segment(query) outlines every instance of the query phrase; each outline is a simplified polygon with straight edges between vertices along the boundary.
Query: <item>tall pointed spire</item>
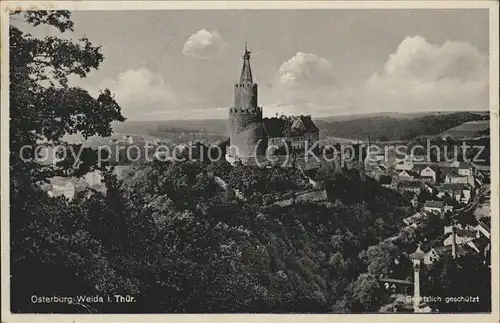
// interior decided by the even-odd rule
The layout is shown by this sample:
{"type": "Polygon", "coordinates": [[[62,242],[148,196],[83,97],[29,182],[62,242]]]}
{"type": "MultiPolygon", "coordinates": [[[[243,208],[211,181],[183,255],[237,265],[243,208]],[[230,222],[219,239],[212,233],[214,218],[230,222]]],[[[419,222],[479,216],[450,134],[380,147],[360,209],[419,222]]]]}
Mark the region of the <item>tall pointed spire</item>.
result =
{"type": "Polygon", "coordinates": [[[253,82],[252,74],[250,64],[250,51],[248,51],[246,41],[245,43],[245,53],[243,57],[243,61],[244,60],[240,78],[240,84],[252,84],[253,82]]]}

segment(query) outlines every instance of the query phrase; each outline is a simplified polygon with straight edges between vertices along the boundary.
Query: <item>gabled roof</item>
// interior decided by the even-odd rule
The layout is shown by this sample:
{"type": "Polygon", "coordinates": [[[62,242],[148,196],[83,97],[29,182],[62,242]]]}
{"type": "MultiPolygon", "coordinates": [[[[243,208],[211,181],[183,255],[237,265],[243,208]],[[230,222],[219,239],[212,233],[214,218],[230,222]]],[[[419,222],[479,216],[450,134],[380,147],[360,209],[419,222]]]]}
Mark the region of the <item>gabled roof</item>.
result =
{"type": "Polygon", "coordinates": [[[414,177],[418,177],[419,175],[419,173],[415,171],[411,170],[405,170],[401,171],[398,175],[399,176],[406,176],[406,175],[402,173],[407,173],[409,175],[414,177]]]}
{"type": "Polygon", "coordinates": [[[482,226],[481,227],[489,232],[490,232],[490,227],[485,223],[481,221],[478,223],[478,226],[482,226]]]}
{"type": "Polygon", "coordinates": [[[410,254],[409,257],[412,259],[417,259],[415,260],[423,259],[425,255],[425,253],[421,250],[420,246],[418,246],[416,251],[410,254]]]}
{"type": "Polygon", "coordinates": [[[419,221],[428,216],[428,213],[424,212],[418,212],[402,220],[406,223],[404,224],[410,225],[419,221]]]}
{"type": "Polygon", "coordinates": [[[301,115],[301,116],[292,117],[292,121],[291,128],[292,132],[315,132],[319,131],[319,129],[312,120],[311,116],[309,115],[305,116],[301,115]]]}
{"type": "Polygon", "coordinates": [[[424,207],[439,208],[443,208],[444,206],[444,202],[442,201],[437,201],[429,200],[424,203],[424,207]]]}
{"type": "Polygon", "coordinates": [[[307,116],[300,116],[301,119],[308,132],[320,131],[319,130],[319,129],[312,120],[311,116],[309,115],[307,116]]]}
{"type": "Polygon", "coordinates": [[[428,167],[432,169],[433,171],[437,172],[439,168],[438,167],[437,165],[433,164],[423,163],[425,164],[415,164],[413,167],[414,170],[420,172],[428,167]]]}

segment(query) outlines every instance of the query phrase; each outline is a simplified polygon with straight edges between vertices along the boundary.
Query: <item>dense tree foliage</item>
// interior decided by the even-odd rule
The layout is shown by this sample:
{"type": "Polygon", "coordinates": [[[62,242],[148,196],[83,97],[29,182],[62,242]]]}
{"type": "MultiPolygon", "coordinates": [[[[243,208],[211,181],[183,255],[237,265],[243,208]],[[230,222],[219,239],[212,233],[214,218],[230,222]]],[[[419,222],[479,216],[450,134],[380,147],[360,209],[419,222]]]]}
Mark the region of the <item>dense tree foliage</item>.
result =
{"type": "Polygon", "coordinates": [[[429,304],[440,312],[466,312],[470,313],[491,311],[491,295],[492,291],[491,287],[491,268],[484,265],[481,256],[470,254],[454,259],[450,256],[447,256],[432,267],[425,273],[426,279],[423,280],[423,295],[431,295],[437,297],[441,297],[441,301],[437,301],[429,304]]]}
{"type": "MultiPolygon", "coordinates": [[[[53,147],[58,146],[78,152],[81,147],[69,145],[61,140],[64,134],[79,133],[86,137],[94,135],[109,135],[111,131],[110,122],[124,120],[116,103],[108,90],[103,90],[97,98],[93,98],[86,90],[68,86],[68,76],[73,75],[83,77],[93,69],[97,69],[103,58],[98,47],[94,46],[85,38],[75,41],[55,37],[35,38],[10,24],[10,179],[11,183],[10,192],[11,267],[13,292],[13,311],[17,305],[30,307],[29,298],[33,292],[49,295],[73,291],[88,292],[99,290],[103,284],[112,284],[113,274],[108,271],[100,241],[92,236],[87,230],[79,230],[77,224],[84,221],[84,205],[78,206],[76,211],[63,199],[49,199],[38,187],[39,183],[54,175],[82,175],[96,166],[96,154],[83,148],[80,162],[75,163],[68,152],[68,158],[56,164],[41,165],[34,160],[36,146],[42,144],[53,147]],[[82,272],[80,267],[95,267],[94,271],[82,272]],[[58,273],[57,279],[46,280],[46,276],[58,273]],[[34,276],[33,268],[39,270],[34,276]],[[78,215],[72,220],[71,214],[78,215]]],[[[72,30],[73,24],[70,19],[70,13],[63,11],[25,11],[10,13],[18,19],[35,26],[43,24],[57,29],[62,33],[72,30]]],[[[87,311],[85,307],[79,309],[87,311]]]]}

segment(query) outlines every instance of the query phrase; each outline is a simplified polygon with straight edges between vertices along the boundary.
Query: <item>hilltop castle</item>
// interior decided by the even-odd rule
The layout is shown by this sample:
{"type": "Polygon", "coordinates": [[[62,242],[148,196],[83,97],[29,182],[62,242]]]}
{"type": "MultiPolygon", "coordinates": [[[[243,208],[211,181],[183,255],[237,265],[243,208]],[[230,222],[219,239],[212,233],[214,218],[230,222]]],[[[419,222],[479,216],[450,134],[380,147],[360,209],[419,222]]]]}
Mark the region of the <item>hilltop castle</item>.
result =
{"type": "Polygon", "coordinates": [[[258,106],[258,86],[253,81],[252,73],[250,65],[250,53],[245,45],[245,52],[243,56],[243,65],[239,82],[234,85],[234,104],[229,111],[229,120],[228,125],[230,145],[226,155],[226,160],[233,164],[237,160],[244,162],[250,158],[254,158],[260,156],[264,156],[271,146],[279,149],[286,146],[287,149],[298,150],[305,148],[306,144],[310,147],[319,140],[319,130],[312,120],[310,115],[304,116],[286,116],[271,118],[263,118],[263,108],[258,106]]]}

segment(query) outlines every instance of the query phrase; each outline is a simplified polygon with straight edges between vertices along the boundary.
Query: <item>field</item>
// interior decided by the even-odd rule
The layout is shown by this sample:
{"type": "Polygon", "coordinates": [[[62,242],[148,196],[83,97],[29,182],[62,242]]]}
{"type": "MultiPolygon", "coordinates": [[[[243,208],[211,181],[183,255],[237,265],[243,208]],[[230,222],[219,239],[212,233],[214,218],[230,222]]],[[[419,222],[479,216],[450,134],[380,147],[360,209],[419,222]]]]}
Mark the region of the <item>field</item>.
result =
{"type": "Polygon", "coordinates": [[[441,133],[441,136],[448,136],[455,139],[466,138],[474,138],[484,136],[489,136],[490,130],[490,124],[489,120],[481,120],[475,121],[467,122],[447,130],[441,133]]]}

